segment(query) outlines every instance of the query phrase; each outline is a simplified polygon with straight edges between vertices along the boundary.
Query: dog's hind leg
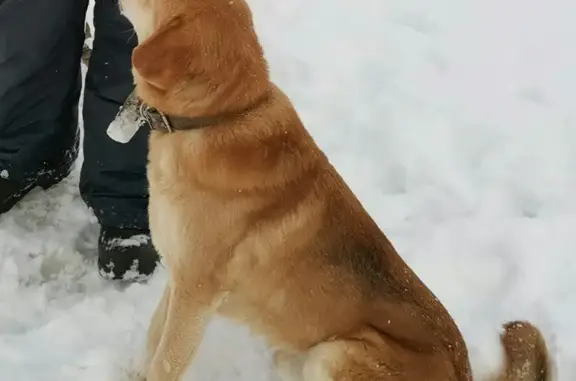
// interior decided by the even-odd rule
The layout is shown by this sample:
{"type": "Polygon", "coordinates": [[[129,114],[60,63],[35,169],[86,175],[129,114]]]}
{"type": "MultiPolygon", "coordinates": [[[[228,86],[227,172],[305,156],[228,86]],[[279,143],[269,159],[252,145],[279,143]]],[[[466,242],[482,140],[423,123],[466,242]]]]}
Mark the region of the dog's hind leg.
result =
{"type": "Polygon", "coordinates": [[[352,381],[385,380],[378,378],[371,378],[363,377],[362,373],[365,373],[360,369],[358,369],[358,365],[352,365],[349,356],[351,344],[344,340],[337,340],[339,341],[324,342],[317,345],[311,350],[308,358],[303,368],[304,381],[352,381]]]}
{"type": "MultiPolygon", "coordinates": [[[[414,378],[402,368],[402,364],[393,357],[377,348],[373,344],[361,339],[342,339],[319,344],[311,350],[303,368],[304,381],[421,381],[426,378],[414,378]]],[[[428,381],[437,381],[437,378],[429,378],[428,381]]],[[[447,378],[441,381],[453,381],[447,378]]]]}

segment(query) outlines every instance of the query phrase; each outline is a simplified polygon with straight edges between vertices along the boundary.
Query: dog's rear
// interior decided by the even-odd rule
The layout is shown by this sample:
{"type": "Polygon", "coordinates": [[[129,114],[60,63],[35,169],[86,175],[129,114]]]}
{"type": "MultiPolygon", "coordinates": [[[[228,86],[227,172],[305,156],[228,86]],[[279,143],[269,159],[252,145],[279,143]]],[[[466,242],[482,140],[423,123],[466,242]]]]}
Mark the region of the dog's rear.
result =
{"type": "MultiPolygon", "coordinates": [[[[170,269],[170,282],[154,316],[149,338],[150,362],[147,381],[179,381],[201,337],[207,320],[215,311],[247,324],[254,330],[264,335],[276,350],[276,365],[284,380],[331,381],[468,381],[472,379],[467,350],[460,332],[447,311],[399,255],[308,134],[286,95],[270,82],[262,50],[254,31],[249,9],[244,0],[122,0],[141,41],[133,56],[137,95],[147,103],[172,117],[191,118],[207,115],[228,115],[217,126],[172,134],[154,131],[150,141],[149,169],[150,193],[150,216],[153,240],[170,269]]],[[[548,351],[536,327],[510,323],[502,339],[507,356],[505,369],[496,381],[549,381],[548,351]]]]}
{"type": "MultiPolygon", "coordinates": [[[[472,380],[466,356],[462,356],[458,362],[449,364],[438,361],[430,363],[430,358],[400,345],[394,352],[390,350],[393,344],[389,337],[385,336],[378,338],[382,345],[368,345],[364,342],[358,341],[345,346],[336,344],[321,345],[315,354],[314,375],[326,374],[326,369],[332,369],[331,377],[321,378],[309,377],[306,381],[326,380],[343,381],[371,381],[375,380],[392,381],[419,381],[423,380],[444,381],[455,380],[459,381],[472,380]],[[406,362],[401,363],[402,353],[406,353],[406,362]]],[[[554,381],[554,368],[544,340],[538,328],[527,322],[514,321],[505,324],[501,339],[504,355],[502,367],[494,376],[490,377],[490,381],[554,381]]]]}

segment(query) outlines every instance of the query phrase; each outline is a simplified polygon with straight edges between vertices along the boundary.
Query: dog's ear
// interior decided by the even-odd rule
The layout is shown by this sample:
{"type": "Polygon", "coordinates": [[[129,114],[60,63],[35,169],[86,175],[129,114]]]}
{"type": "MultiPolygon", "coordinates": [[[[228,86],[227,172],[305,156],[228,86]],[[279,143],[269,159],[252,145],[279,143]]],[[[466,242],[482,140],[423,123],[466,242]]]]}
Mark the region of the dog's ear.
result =
{"type": "Polygon", "coordinates": [[[161,90],[166,90],[173,86],[178,78],[186,71],[190,61],[190,44],[193,42],[189,39],[189,35],[185,29],[185,24],[179,16],[172,19],[158,29],[146,40],[135,48],[132,55],[132,66],[141,78],[149,84],[161,90]]]}

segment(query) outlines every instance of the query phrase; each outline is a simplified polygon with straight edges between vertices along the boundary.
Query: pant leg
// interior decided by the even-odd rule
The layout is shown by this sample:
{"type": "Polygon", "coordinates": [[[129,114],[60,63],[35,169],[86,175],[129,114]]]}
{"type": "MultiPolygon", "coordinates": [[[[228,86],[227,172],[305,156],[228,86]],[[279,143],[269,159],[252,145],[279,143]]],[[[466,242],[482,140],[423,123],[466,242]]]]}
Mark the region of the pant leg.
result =
{"type": "Polygon", "coordinates": [[[84,37],[83,25],[88,0],[0,0],[0,171],[8,171],[10,179],[20,182],[32,182],[39,172],[52,169],[66,159],[72,161],[76,158],[78,139],[78,103],[81,87],[80,59],[84,37]]]}
{"type": "Polygon", "coordinates": [[[120,14],[117,0],[96,0],[94,12],[94,32],[93,48],[86,80],[83,111],[84,125],[84,161],[81,174],[80,191],[83,198],[93,210],[100,223],[105,226],[144,229],[148,228],[147,208],[148,202],[148,194],[146,172],[148,130],[144,128],[127,144],[119,144],[108,137],[106,133],[108,126],[133,88],[133,80],[131,72],[131,53],[138,42],[130,22],[120,14]]]}

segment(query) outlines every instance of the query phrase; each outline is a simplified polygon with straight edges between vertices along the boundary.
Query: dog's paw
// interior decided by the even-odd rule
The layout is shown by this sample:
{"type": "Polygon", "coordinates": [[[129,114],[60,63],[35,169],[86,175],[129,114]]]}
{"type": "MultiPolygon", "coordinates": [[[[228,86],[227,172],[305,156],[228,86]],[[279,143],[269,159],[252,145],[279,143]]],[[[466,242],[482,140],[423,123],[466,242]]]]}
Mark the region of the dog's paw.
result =
{"type": "Polygon", "coordinates": [[[130,381],[145,381],[147,380],[146,376],[139,373],[135,373],[130,379],[130,381]]]}
{"type": "Polygon", "coordinates": [[[124,370],[118,374],[119,375],[114,378],[114,381],[146,381],[146,376],[142,372],[134,370],[124,370]]]}

